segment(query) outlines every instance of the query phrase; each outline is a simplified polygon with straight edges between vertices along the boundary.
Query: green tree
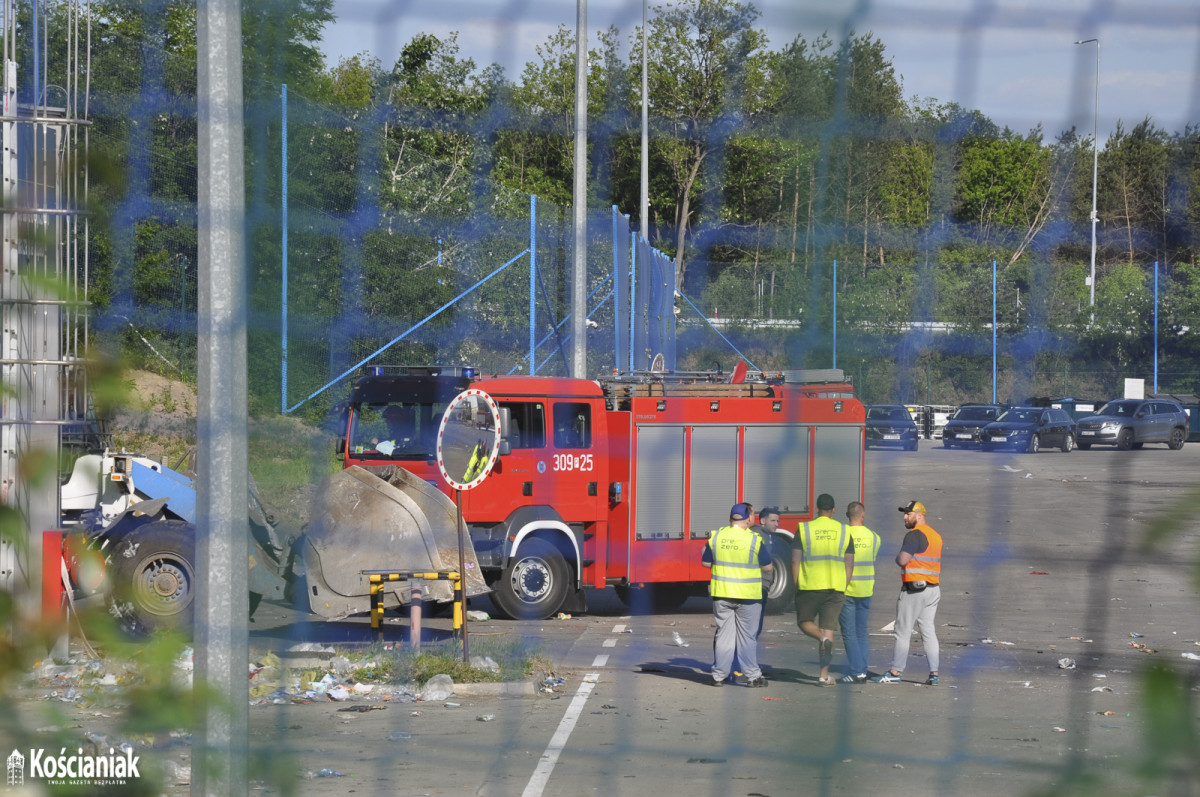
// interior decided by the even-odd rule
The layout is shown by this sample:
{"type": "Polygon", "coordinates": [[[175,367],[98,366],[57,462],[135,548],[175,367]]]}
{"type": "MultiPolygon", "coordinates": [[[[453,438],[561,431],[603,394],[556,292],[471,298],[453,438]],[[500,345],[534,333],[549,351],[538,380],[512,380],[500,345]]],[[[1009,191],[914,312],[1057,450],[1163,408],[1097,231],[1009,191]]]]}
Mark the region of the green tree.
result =
{"type": "Polygon", "coordinates": [[[672,220],[677,285],[683,290],[687,271],[688,234],[696,214],[703,167],[734,127],[764,110],[767,58],[764,50],[765,34],[751,27],[759,12],[751,6],[730,0],[688,0],[676,7],[658,6],[649,26],[648,43],[651,64],[648,77],[655,155],[664,168],[668,195],[653,204],[657,211],[672,220]]]}

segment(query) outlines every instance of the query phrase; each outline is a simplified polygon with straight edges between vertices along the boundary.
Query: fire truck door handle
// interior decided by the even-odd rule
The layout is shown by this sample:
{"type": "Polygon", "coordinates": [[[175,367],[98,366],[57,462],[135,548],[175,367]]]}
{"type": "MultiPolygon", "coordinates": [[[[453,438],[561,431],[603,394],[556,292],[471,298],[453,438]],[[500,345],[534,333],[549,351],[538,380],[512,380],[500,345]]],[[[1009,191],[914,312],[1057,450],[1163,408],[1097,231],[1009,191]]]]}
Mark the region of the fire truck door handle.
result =
{"type": "Polygon", "coordinates": [[[589,482],[588,487],[588,496],[594,497],[598,495],[598,482],[589,482]]]}
{"type": "Polygon", "coordinates": [[[533,484],[530,480],[523,483],[522,490],[522,495],[527,497],[533,495],[533,484]]]}

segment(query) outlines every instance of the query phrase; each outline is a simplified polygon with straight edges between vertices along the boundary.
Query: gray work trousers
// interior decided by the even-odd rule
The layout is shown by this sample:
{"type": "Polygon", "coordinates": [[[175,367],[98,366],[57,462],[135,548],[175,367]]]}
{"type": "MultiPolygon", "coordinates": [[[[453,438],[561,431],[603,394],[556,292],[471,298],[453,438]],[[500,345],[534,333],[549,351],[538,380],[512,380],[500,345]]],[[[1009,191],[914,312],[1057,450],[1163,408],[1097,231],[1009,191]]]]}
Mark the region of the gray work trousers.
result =
{"type": "Polygon", "coordinates": [[[716,626],[714,641],[714,662],[711,675],[715,681],[724,681],[731,673],[735,652],[744,676],[749,680],[761,677],[761,670],[757,662],[757,631],[764,603],[759,600],[738,600],[722,598],[713,598],[713,610],[716,626]]]}
{"type": "Polygon", "coordinates": [[[937,672],[939,667],[940,648],[935,626],[935,615],[940,599],[940,586],[930,586],[920,592],[910,593],[902,589],[898,597],[896,619],[894,627],[896,638],[891,668],[894,672],[903,673],[908,657],[911,638],[914,626],[920,631],[922,642],[929,664],[930,672],[937,672]]]}

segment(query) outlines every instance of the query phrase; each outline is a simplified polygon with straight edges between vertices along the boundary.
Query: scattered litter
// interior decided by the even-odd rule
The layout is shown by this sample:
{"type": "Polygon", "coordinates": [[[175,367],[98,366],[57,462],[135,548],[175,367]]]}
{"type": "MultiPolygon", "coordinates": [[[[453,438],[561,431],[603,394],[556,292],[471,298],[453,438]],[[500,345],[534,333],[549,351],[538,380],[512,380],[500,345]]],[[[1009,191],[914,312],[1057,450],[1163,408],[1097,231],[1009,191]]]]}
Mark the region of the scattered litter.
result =
{"type": "Polygon", "coordinates": [[[1049,572],[1045,571],[1031,571],[1030,575],[1049,575],[1049,572]]]}
{"type": "Polygon", "coordinates": [[[600,707],[603,709],[613,710],[617,709],[617,706],[612,704],[604,704],[600,707]]]}
{"type": "Polygon", "coordinates": [[[572,619],[572,615],[568,613],[560,612],[556,615],[556,619],[565,620],[572,619]]]}
{"type": "Polygon", "coordinates": [[[1015,643],[1007,641],[1001,641],[996,644],[1003,646],[1013,646],[1016,644],[1015,643]]]}
{"type": "Polygon", "coordinates": [[[776,697],[771,697],[763,696],[762,698],[763,700],[772,701],[778,701],[782,700],[782,698],[776,697]]]}
{"type": "Polygon", "coordinates": [[[1033,687],[1030,681],[1026,681],[1024,682],[1023,683],[1023,687],[1026,688],[1033,688],[1033,687]]]}
{"type": "Polygon", "coordinates": [[[1129,636],[1132,638],[1143,638],[1145,634],[1141,634],[1136,632],[1130,632],[1129,636]]]}
{"type": "Polygon", "coordinates": [[[482,714],[477,716],[477,721],[484,722],[490,722],[495,720],[495,714],[482,714]]]}
{"type": "Polygon", "coordinates": [[[404,741],[411,740],[412,736],[411,733],[403,731],[390,731],[387,737],[389,741],[404,741]]]}
{"type": "Polygon", "coordinates": [[[478,610],[468,610],[466,614],[468,620],[474,622],[479,622],[490,621],[491,619],[490,615],[486,612],[478,610]]]}
{"type": "Polygon", "coordinates": [[[501,668],[497,662],[489,656],[479,656],[477,655],[470,658],[470,663],[473,668],[494,673],[499,673],[501,668]]]}
{"type": "Polygon", "coordinates": [[[981,640],[982,645],[983,644],[993,644],[993,640],[990,638],[985,638],[981,640]]]}
{"type": "Polygon", "coordinates": [[[903,765],[898,763],[894,763],[896,764],[893,764],[893,768],[898,769],[904,769],[903,765]]]}
{"type": "Polygon", "coordinates": [[[1116,712],[1109,710],[1107,711],[1097,711],[1096,714],[1103,716],[1114,716],[1116,712]]]}
{"type": "Polygon", "coordinates": [[[1063,658],[1058,660],[1058,668],[1063,669],[1076,669],[1076,664],[1074,660],[1070,658],[1063,658]]]}
{"type": "Polygon", "coordinates": [[[165,779],[166,783],[174,785],[190,785],[191,781],[190,772],[190,767],[181,765],[169,759],[165,763],[165,779]]]}
{"type": "Polygon", "coordinates": [[[711,764],[726,763],[726,759],[708,758],[689,758],[686,762],[690,764],[694,763],[711,764]]]}
{"type": "Polygon", "coordinates": [[[410,716],[416,717],[420,717],[422,712],[418,711],[411,711],[410,716]]]}
{"type": "Polygon", "coordinates": [[[1148,653],[1156,653],[1157,651],[1151,648],[1146,644],[1140,643],[1131,642],[1130,645],[1133,648],[1148,653]]]}
{"type": "Polygon", "coordinates": [[[1180,654],[1183,658],[1191,660],[1200,660],[1200,655],[1194,653],[1188,652],[1184,652],[1180,654]]]}
{"type": "Polygon", "coordinates": [[[676,631],[672,631],[672,638],[674,646],[683,647],[687,647],[691,644],[682,638],[682,636],[676,631]]]}
{"type": "Polygon", "coordinates": [[[879,630],[882,632],[894,632],[895,621],[893,621],[884,626],[879,630]]]}
{"type": "Polygon", "coordinates": [[[365,713],[374,710],[382,710],[387,707],[383,705],[367,705],[359,705],[344,707],[337,710],[340,712],[348,712],[365,713]]]}
{"type": "Polygon", "coordinates": [[[321,778],[330,777],[343,777],[342,773],[336,771],[330,768],[323,768],[316,773],[316,776],[321,778]]]}
{"type": "Polygon", "coordinates": [[[423,700],[431,702],[442,701],[450,697],[454,692],[454,683],[451,677],[447,674],[442,673],[431,677],[425,684],[420,696],[423,700]]]}
{"type": "Polygon", "coordinates": [[[1066,729],[1058,726],[1054,726],[1053,729],[1054,732],[1062,733],[1066,733],[1066,729]]]}
{"type": "Polygon", "coordinates": [[[339,685],[332,688],[327,691],[327,695],[329,699],[340,702],[345,701],[350,697],[349,691],[345,688],[339,685]]]}
{"type": "Polygon", "coordinates": [[[1091,643],[1094,641],[1089,638],[1084,638],[1080,636],[1074,636],[1069,639],[1079,641],[1086,643],[1091,643]]]}
{"type": "Polygon", "coordinates": [[[288,653],[313,653],[328,654],[332,655],[336,652],[333,648],[327,647],[319,643],[310,642],[296,644],[288,648],[288,653]]]}
{"type": "Polygon", "coordinates": [[[1098,686],[1091,689],[1091,692],[1096,693],[1101,693],[1106,692],[1110,693],[1114,691],[1111,687],[1103,686],[1098,686]]]}
{"type": "Polygon", "coordinates": [[[457,708],[461,706],[461,704],[456,702],[446,702],[442,705],[447,708],[457,708]]]}
{"type": "Polygon", "coordinates": [[[1032,476],[1032,473],[1027,472],[1023,478],[1028,479],[1034,478],[1032,476]]]}
{"type": "Polygon", "coordinates": [[[1098,679],[1102,679],[1107,677],[1107,675],[1102,673],[1094,673],[1093,677],[1098,679]]]}

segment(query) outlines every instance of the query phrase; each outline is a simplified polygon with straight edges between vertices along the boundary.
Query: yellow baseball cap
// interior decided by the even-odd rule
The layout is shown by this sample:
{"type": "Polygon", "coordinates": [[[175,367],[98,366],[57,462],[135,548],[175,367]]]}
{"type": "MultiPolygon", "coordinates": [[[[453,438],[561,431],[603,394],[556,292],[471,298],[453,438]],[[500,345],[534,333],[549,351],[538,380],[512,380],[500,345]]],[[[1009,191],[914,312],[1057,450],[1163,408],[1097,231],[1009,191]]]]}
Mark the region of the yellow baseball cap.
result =
{"type": "Polygon", "coordinates": [[[909,501],[907,505],[899,507],[899,512],[906,513],[914,512],[922,514],[926,514],[926,510],[924,505],[921,501],[909,501]]]}

